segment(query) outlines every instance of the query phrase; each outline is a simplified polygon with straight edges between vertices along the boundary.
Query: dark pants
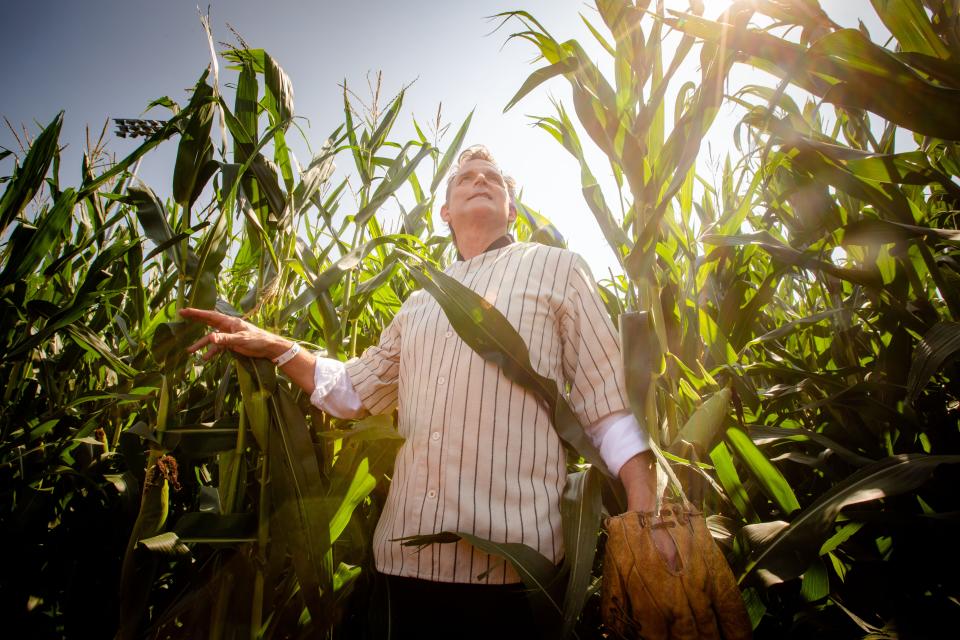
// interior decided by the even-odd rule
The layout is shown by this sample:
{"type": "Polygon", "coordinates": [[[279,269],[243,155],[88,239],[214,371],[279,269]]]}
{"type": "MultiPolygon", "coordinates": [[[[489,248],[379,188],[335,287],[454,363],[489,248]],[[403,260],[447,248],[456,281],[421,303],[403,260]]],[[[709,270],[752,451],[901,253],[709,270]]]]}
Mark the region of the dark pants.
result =
{"type": "Polygon", "coordinates": [[[394,640],[443,638],[460,639],[475,638],[535,640],[540,637],[523,585],[484,585],[435,582],[395,576],[385,576],[389,595],[390,631],[388,637],[394,640]]]}

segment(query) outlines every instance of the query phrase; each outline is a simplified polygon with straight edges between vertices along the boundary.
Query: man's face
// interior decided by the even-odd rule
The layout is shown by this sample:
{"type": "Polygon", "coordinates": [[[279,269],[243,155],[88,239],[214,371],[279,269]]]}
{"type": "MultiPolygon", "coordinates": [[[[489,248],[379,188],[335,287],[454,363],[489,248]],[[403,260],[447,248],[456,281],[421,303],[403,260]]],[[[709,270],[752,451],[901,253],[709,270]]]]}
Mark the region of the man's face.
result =
{"type": "Polygon", "coordinates": [[[488,237],[493,234],[501,235],[507,231],[508,225],[516,218],[516,211],[510,199],[505,181],[496,165],[486,160],[474,159],[464,163],[454,178],[447,201],[441,209],[441,218],[450,225],[458,239],[466,239],[471,234],[478,234],[483,237],[488,237]]]}

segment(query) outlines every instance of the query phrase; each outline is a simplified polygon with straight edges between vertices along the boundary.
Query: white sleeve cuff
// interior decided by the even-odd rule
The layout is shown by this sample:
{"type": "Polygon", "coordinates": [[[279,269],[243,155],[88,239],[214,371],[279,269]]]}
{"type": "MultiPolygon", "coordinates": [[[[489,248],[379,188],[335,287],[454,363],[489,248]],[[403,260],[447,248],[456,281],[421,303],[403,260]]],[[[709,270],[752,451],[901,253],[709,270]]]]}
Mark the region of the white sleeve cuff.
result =
{"type": "Polygon", "coordinates": [[[315,387],[310,397],[311,403],[322,411],[343,418],[352,418],[363,412],[364,407],[348,375],[343,362],[334,359],[317,356],[314,373],[314,379],[315,387]]]}
{"type": "Polygon", "coordinates": [[[618,477],[621,467],[634,456],[650,449],[649,436],[646,431],[637,421],[631,412],[618,412],[609,415],[599,420],[588,427],[587,432],[594,445],[599,451],[601,457],[613,476],[618,477]]]}

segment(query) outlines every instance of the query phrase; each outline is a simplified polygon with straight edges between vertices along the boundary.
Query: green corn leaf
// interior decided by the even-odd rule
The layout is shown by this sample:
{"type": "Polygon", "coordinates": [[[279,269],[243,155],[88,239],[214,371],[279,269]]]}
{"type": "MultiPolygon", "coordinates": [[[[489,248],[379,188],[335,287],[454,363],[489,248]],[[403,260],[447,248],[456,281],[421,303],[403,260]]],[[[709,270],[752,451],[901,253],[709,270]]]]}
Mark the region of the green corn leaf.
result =
{"type": "Polygon", "coordinates": [[[941,87],[926,81],[889,51],[870,42],[858,30],[848,29],[835,32],[822,38],[811,47],[811,60],[824,60],[825,64],[814,65],[809,71],[811,75],[826,67],[839,81],[821,93],[825,101],[841,106],[864,109],[918,133],[954,140],[960,139],[960,126],[953,115],[960,107],[960,90],[941,87]],[[910,96],[910,100],[902,100],[905,95],[910,96]]]}
{"type": "Polygon", "coordinates": [[[351,565],[341,562],[338,566],[334,575],[333,588],[338,594],[342,591],[349,589],[360,575],[362,571],[360,567],[351,565]]]}
{"type": "MultiPolygon", "coordinates": [[[[647,401],[652,382],[656,376],[663,372],[664,362],[661,349],[656,338],[649,311],[622,313],[619,320],[623,362],[627,391],[632,411],[640,424],[645,425],[647,421],[647,401]]],[[[648,434],[657,445],[661,445],[659,429],[647,428],[648,434]]]]}
{"type": "Polygon", "coordinates": [[[767,441],[789,438],[799,440],[809,440],[821,445],[824,449],[835,453],[847,462],[855,466],[863,466],[875,462],[875,460],[856,453],[833,440],[819,433],[806,429],[795,427],[787,428],[762,425],[753,425],[750,430],[752,439],[756,441],[760,439],[767,441]]]}
{"type": "MultiPolygon", "coordinates": [[[[855,29],[838,29],[819,38],[806,50],[801,46],[755,30],[723,28],[714,23],[684,14],[680,20],[666,20],[673,27],[752,56],[751,62],[838,106],[868,110],[892,122],[922,134],[953,140],[960,138],[960,126],[954,116],[960,106],[960,90],[935,85],[922,77],[892,52],[869,41],[864,34],[855,29]]],[[[898,30],[905,34],[920,26],[920,22],[907,25],[898,19],[898,30]]],[[[908,39],[917,42],[927,38],[914,30],[908,39]]]]}
{"type": "Polygon", "coordinates": [[[392,100],[387,109],[383,114],[376,128],[370,135],[370,140],[365,151],[372,156],[381,148],[393,126],[396,120],[403,102],[405,91],[400,91],[396,97],[392,100]]]}
{"type": "Polygon", "coordinates": [[[375,191],[369,202],[358,211],[355,217],[355,224],[362,227],[368,223],[385,201],[407,182],[409,177],[424,158],[434,152],[434,147],[427,145],[423,145],[415,156],[408,160],[405,155],[406,147],[397,155],[387,172],[388,177],[382,181],[375,191]]]}
{"type": "Polygon", "coordinates": [[[518,216],[516,221],[517,239],[524,238],[531,242],[535,242],[549,246],[554,246],[560,248],[566,248],[566,242],[563,236],[549,219],[518,200],[515,203],[518,216]],[[529,236],[522,236],[521,231],[525,225],[529,236]]]}
{"type": "MultiPolygon", "coordinates": [[[[248,61],[243,61],[238,79],[233,113],[228,116],[228,128],[234,139],[234,163],[243,163],[247,158],[244,144],[251,144],[257,138],[258,102],[259,87],[253,65],[248,61]],[[231,116],[235,117],[235,126],[230,126],[229,119],[231,116]]],[[[225,113],[230,111],[224,108],[225,113]]]]}
{"type": "Polygon", "coordinates": [[[324,143],[319,152],[313,158],[307,168],[300,177],[300,181],[292,193],[293,215],[298,216],[302,215],[320,190],[328,182],[334,171],[334,157],[336,153],[339,139],[339,128],[324,143]]]}
{"type": "Polygon", "coordinates": [[[264,69],[263,67],[264,82],[269,108],[274,124],[281,123],[289,123],[294,116],[293,90],[291,81],[283,69],[269,54],[263,53],[264,69]]]}
{"type": "Polygon", "coordinates": [[[863,219],[846,225],[843,229],[843,237],[842,244],[847,245],[863,245],[868,246],[907,241],[916,238],[922,238],[932,244],[936,242],[960,242],[960,230],[932,228],[905,224],[886,220],[872,219],[863,219]]]}
{"type": "Polygon", "coordinates": [[[53,206],[36,219],[36,230],[26,241],[14,243],[8,255],[6,266],[0,276],[0,286],[23,279],[29,274],[38,271],[44,260],[49,258],[54,245],[68,229],[76,201],[76,194],[73,189],[69,188],[58,197],[53,206]]]}
{"type": "MultiPolygon", "coordinates": [[[[580,16],[581,20],[588,29],[593,37],[610,56],[616,56],[616,50],[588,19],[581,14],[580,16]]],[[[601,6],[605,5],[609,6],[620,3],[610,3],[600,2],[601,6]]],[[[608,26],[613,30],[613,28],[604,15],[604,19],[608,26]]]]}
{"type": "Polygon", "coordinates": [[[755,575],[766,585],[779,583],[796,577],[807,568],[826,540],[837,516],[844,507],[912,491],[924,483],[938,465],[960,463],[960,456],[946,455],[903,454],[884,459],[861,469],[824,493],[809,506],[794,517],[788,526],[783,528],[748,564],[741,578],[741,582],[755,575]]]}
{"type": "Polygon", "coordinates": [[[76,342],[100,357],[120,376],[127,378],[134,378],[138,372],[121,359],[119,355],[114,352],[112,348],[95,333],[85,326],[76,323],[72,323],[66,326],[66,330],[76,342]]]}
{"type": "Polygon", "coordinates": [[[741,353],[749,347],[785,337],[795,332],[800,328],[810,325],[814,325],[843,313],[851,313],[853,309],[839,307],[800,318],[797,318],[755,338],[746,343],[741,353]]]}
{"type": "Polygon", "coordinates": [[[833,551],[851,537],[864,526],[864,522],[851,522],[845,524],[839,528],[837,532],[823,543],[819,551],[819,555],[825,555],[833,551]]]}
{"type": "Polygon", "coordinates": [[[173,532],[167,532],[148,538],[141,539],[138,543],[138,546],[148,551],[162,555],[181,556],[190,556],[190,550],[188,546],[180,540],[179,536],[173,532]]]}
{"type": "Polygon", "coordinates": [[[150,351],[153,358],[161,367],[164,372],[169,372],[182,365],[187,359],[186,348],[203,335],[203,326],[198,324],[184,321],[160,322],[153,332],[150,351]]]}
{"type": "Polygon", "coordinates": [[[829,580],[826,568],[821,559],[817,558],[804,572],[802,576],[801,583],[800,596],[806,601],[812,603],[826,598],[830,592],[829,580]]]}
{"type": "Polygon", "coordinates": [[[696,91],[690,107],[676,124],[664,143],[653,167],[653,174],[634,206],[642,205],[651,209],[650,214],[644,218],[641,232],[623,263],[629,276],[636,281],[642,277],[645,264],[651,259],[661,222],[675,196],[684,185],[688,173],[695,163],[702,141],[714,119],[722,102],[723,92],[718,89],[729,72],[734,62],[733,56],[718,54],[704,71],[702,83],[696,91]]]}
{"type": "MultiPolygon", "coordinates": [[[[174,236],[172,229],[167,219],[167,213],[166,209],[152,190],[145,186],[128,188],[125,201],[136,208],[137,217],[147,237],[159,247],[163,247],[178,268],[181,263],[180,256],[183,249],[181,245],[173,242],[174,236]]],[[[186,262],[187,274],[196,273],[198,258],[192,249],[188,248],[186,262]]]]}
{"type": "Polygon", "coordinates": [[[378,247],[388,244],[393,244],[405,248],[418,244],[419,240],[413,236],[402,234],[392,234],[390,235],[382,235],[359,246],[339,258],[335,263],[318,275],[316,279],[311,283],[313,291],[312,295],[316,296],[336,285],[346,273],[359,267],[365,258],[378,247]]]}
{"type": "Polygon", "coordinates": [[[745,606],[751,621],[752,628],[755,630],[766,613],[767,607],[755,588],[749,587],[742,591],[745,606]]]}
{"type": "Polygon", "coordinates": [[[58,151],[59,135],[64,120],[62,110],[41,133],[31,146],[21,165],[17,167],[0,201],[0,233],[4,232],[9,225],[20,213],[41,187],[53,160],[58,151]]]}
{"type": "Polygon", "coordinates": [[[934,29],[923,5],[919,0],[870,0],[877,14],[899,43],[901,50],[905,52],[916,52],[945,60],[951,57],[949,49],[940,39],[934,29]]]}
{"type": "Polygon", "coordinates": [[[344,109],[344,120],[350,149],[354,159],[354,164],[362,183],[365,187],[369,187],[372,178],[370,172],[370,168],[365,156],[362,152],[356,134],[356,128],[353,121],[353,108],[350,102],[346,80],[343,81],[342,88],[342,93],[344,109]]]}
{"type": "Polygon", "coordinates": [[[960,322],[940,322],[933,326],[916,346],[907,378],[907,403],[914,403],[920,395],[931,378],[938,372],[960,352],[960,322]]]}
{"type": "Polygon", "coordinates": [[[504,114],[508,111],[517,103],[532,91],[543,83],[552,78],[562,74],[573,73],[577,70],[577,64],[575,59],[570,58],[566,58],[555,63],[536,70],[526,79],[521,87],[514,95],[503,109],[504,114]]]}
{"type": "Polygon", "coordinates": [[[294,187],[293,168],[290,150],[286,142],[286,137],[283,130],[279,129],[274,134],[274,162],[278,169],[287,193],[290,193],[294,187]]]}
{"type": "Polygon", "coordinates": [[[436,169],[430,188],[430,194],[435,193],[439,185],[457,157],[460,151],[474,113],[472,109],[460,127],[444,154],[436,169]]]}
{"type": "Polygon", "coordinates": [[[357,505],[367,497],[376,485],[376,481],[369,471],[369,460],[365,457],[360,459],[354,470],[349,484],[342,496],[338,495],[333,496],[336,503],[335,511],[328,516],[331,543],[336,542],[347,526],[357,505]]]}
{"type": "Polygon", "coordinates": [[[537,124],[542,128],[549,130],[577,160],[580,166],[582,191],[586,202],[600,227],[608,244],[619,260],[622,256],[629,241],[623,230],[613,217],[595,177],[587,164],[582,147],[573,124],[562,105],[555,103],[559,119],[541,119],[537,124]]]}
{"type": "Polygon", "coordinates": [[[942,84],[955,89],[960,89],[960,66],[956,63],[919,53],[909,52],[897,52],[897,57],[911,67],[927,75],[932,79],[942,84]]]}
{"type": "Polygon", "coordinates": [[[269,454],[271,473],[271,498],[275,509],[282,519],[270,529],[281,537],[290,552],[303,597],[315,623],[326,619],[320,594],[332,594],[332,570],[325,559],[331,544],[329,522],[326,518],[322,477],[307,425],[301,412],[286,390],[279,386],[269,399],[270,415],[269,454]]]}
{"type": "Polygon", "coordinates": [[[789,514],[801,508],[794,493],[789,484],[780,472],[764,455],[744,432],[735,427],[727,430],[726,435],[729,442],[768,496],[775,502],[784,514],[789,514]]]}
{"type": "Polygon", "coordinates": [[[743,517],[748,520],[754,518],[754,511],[750,503],[749,497],[739,477],[732,457],[725,443],[721,441],[711,450],[709,455],[714,465],[718,480],[731,501],[743,517]]]}
{"type": "Polygon", "coordinates": [[[432,200],[424,200],[416,205],[408,212],[401,211],[403,218],[403,229],[405,233],[416,236],[420,234],[427,225],[429,215],[434,201],[432,200]]]}
{"type": "Polygon", "coordinates": [[[215,98],[213,90],[206,82],[207,72],[205,72],[195,87],[191,102],[187,109],[191,114],[182,132],[173,172],[173,196],[176,202],[187,208],[192,205],[215,170],[216,166],[211,164],[213,153],[213,146],[210,135],[214,114],[213,102],[215,98]]]}
{"type": "Polygon", "coordinates": [[[751,234],[743,234],[731,236],[722,236],[710,234],[704,235],[701,239],[704,243],[720,246],[754,245],[763,249],[779,260],[792,266],[824,272],[835,277],[869,287],[880,287],[879,273],[857,268],[840,267],[819,258],[810,253],[804,253],[786,245],[779,241],[766,231],[761,231],[751,234]]]}
{"type": "Polygon", "coordinates": [[[113,263],[121,258],[139,243],[134,242],[130,243],[116,242],[102,251],[88,268],[86,276],[71,300],[64,301],[61,309],[50,316],[46,324],[36,333],[23,335],[20,341],[14,344],[4,356],[8,359],[15,359],[23,356],[61,330],[84,317],[95,306],[101,304],[104,292],[99,289],[108,276],[105,270],[113,263]]]}
{"type": "MultiPolygon", "coordinates": [[[[280,186],[280,178],[277,167],[258,151],[282,128],[282,125],[275,125],[262,137],[255,150],[250,153],[244,168],[249,171],[256,180],[258,191],[265,201],[269,214],[264,220],[264,224],[271,219],[275,220],[279,219],[285,207],[285,197],[280,186]]],[[[247,196],[251,203],[257,202],[249,192],[247,196]]]]}
{"type": "Polygon", "coordinates": [[[228,221],[225,209],[220,209],[215,216],[213,224],[208,230],[200,244],[198,251],[198,263],[196,269],[193,273],[194,281],[191,287],[188,307],[212,309],[217,296],[217,277],[221,269],[221,264],[226,255],[229,246],[228,221]]]}
{"type": "Polygon", "coordinates": [[[381,439],[403,441],[404,437],[395,429],[391,416],[383,414],[369,416],[358,421],[349,429],[333,429],[321,432],[317,435],[326,439],[342,439],[355,442],[383,440],[381,439]]]}
{"type": "Polygon", "coordinates": [[[249,359],[238,356],[236,369],[246,420],[257,444],[261,451],[267,451],[267,438],[270,427],[270,417],[268,400],[276,388],[276,371],[274,366],[270,363],[261,359],[249,359]]]}
{"type": "Polygon", "coordinates": [[[602,507],[601,488],[602,480],[597,470],[592,467],[568,475],[561,504],[565,554],[564,561],[569,571],[563,606],[563,623],[561,637],[569,637],[585,605],[592,576],[592,571],[600,525],[602,507]]]}

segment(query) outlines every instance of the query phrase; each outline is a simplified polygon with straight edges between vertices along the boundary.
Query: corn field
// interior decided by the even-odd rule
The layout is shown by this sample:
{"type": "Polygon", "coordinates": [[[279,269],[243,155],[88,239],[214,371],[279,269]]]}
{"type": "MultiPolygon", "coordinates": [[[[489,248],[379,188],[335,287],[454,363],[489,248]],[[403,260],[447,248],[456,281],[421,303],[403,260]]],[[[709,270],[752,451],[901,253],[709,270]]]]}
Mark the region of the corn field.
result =
{"type": "MultiPolygon", "coordinates": [[[[840,28],[815,0],[749,0],[711,20],[697,1],[684,12],[666,10],[662,0],[599,0],[584,18],[607,60],[592,60],[580,42],[548,33],[536,16],[518,11],[500,14],[502,37],[523,42],[539,59],[507,109],[548,82],[570,93],[533,122],[581,167],[583,224],[597,224],[621,269],[600,282],[605,305],[621,334],[631,404],[691,499],[701,507],[738,580],[758,638],[919,638],[947,636],[960,622],[959,535],[960,430],[960,4],[955,0],[871,0],[892,38],[880,44],[863,29],[840,28]],[[715,180],[704,176],[700,148],[720,108],[741,107],[735,150],[715,180]],[[761,69],[770,83],[734,86],[730,73],[739,64],[761,69]],[[697,78],[678,72],[699,55],[697,78]]],[[[269,362],[225,355],[203,365],[184,352],[203,330],[178,318],[177,310],[190,305],[236,315],[344,361],[370,347],[410,293],[421,286],[475,320],[458,327],[461,335],[503,337],[488,308],[436,275],[455,253],[440,217],[445,175],[469,136],[470,114],[463,114],[444,136],[396,140],[394,125],[405,112],[403,91],[380,109],[360,113],[344,89],[342,122],[332,123],[306,168],[295,164],[286,139],[296,133],[292,83],[277,60],[263,49],[232,48],[201,74],[183,106],[165,97],[150,105],[166,118],[127,129],[141,138],[132,154],[104,166],[98,148],[87,150],[75,187],[60,181],[60,115],[39,132],[24,153],[3,152],[0,265],[0,540],[7,553],[0,591],[7,626],[35,638],[375,638],[384,614],[369,546],[401,440],[390,414],[346,422],[322,413],[269,362]],[[161,144],[177,144],[170,200],[135,177],[139,160],[161,144]],[[384,216],[387,205],[400,208],[399,222],[384,216]]],[[[604,515],[620,512],[616,487],[602,486],[586,455],[572,453],[563,513],[581,512],[562,566],[544,566],[534,549],[516,559],[540,586],[529,593],[543,617],[544,637],[605,638],[599,617],[604,515]]],[[[519,204],[516,238],[560,245],[575,230],[557,229],[533,202],[519,204]]],[[[470,540],[496,553],[498,542],[470,540]]]]}

